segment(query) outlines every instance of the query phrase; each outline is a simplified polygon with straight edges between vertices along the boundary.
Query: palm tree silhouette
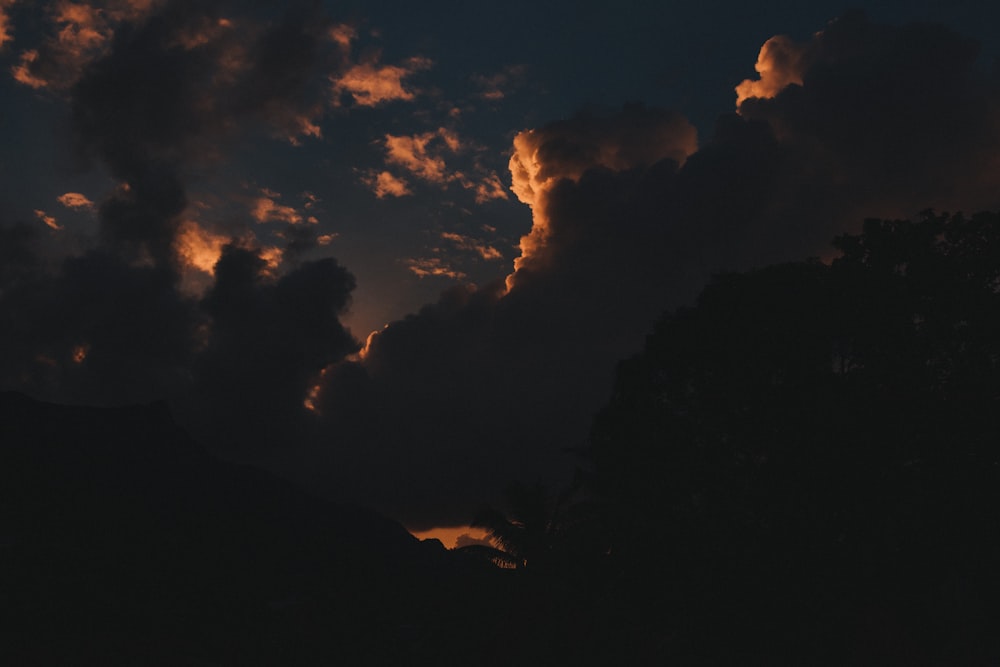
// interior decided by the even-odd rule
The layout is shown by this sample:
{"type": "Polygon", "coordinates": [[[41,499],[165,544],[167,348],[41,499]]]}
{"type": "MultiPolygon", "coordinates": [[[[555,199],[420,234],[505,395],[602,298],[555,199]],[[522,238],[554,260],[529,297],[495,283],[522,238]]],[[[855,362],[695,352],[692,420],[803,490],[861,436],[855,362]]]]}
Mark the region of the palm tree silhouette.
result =
{"type": "Polygon", "coordinates": [[[551,560],[557,529],[559,502],[554,502],[542,484],[527,485],[516,481],[508,487],[505,493],[509,510],[506,514],[490,506],[483,506],[472,519],[471,526],[486,529],[495,547],[476,545],[464,547],[463,551],[482,555],[500,567],[522,570],[532,569],[536,571],[545,567],[551,560]]]}

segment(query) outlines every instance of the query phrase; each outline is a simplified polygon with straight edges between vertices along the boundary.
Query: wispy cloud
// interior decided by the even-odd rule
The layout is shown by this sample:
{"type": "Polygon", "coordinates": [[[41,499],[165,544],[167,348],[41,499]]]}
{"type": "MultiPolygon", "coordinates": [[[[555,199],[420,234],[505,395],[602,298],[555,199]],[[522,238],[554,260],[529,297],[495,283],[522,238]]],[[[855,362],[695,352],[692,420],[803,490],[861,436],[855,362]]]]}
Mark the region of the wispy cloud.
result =
{"type": "Polygon", "coordinates": [[[506,187],[495,172],[491,172],[475,185],[475,191],[476,195],[475,199],[476,203],[483,203],[494,200],[504,200],[509,198],[506,187]]]}
{"type": "Polygon", "coordinates": [[[525,65],[511,65],[492,75],[477,74],[472,76],[472,80],[481,90],[478,95],[483,100],[494,101],[502,99],[513,90],[522,86],[526,69],[525,65]]]}
{"type": "Polygon", "coordinates": [[[432,257],[428,258],[414,258],[404,260],[404,263],[411,272],[421,278],[432,276],[439,276],[446,277],[457,280],[463,280],[466,276],[466,274],[450,266],[442,259],[438,257],[432,257]]]}
{"type": "Polygon", "coordinates": [[[260,195],[252,199],[250,206],[250,214],[255,221],[260,224],[275,222],[281,222],[294,225],[306,222],[314,224],[319,221],[313,216],[305,216],[294,207],[282,204],[277,201],[281,198],[281,194],[265,188],[260,190],[260,195]]]}
{"type": "Polygon", "coordinates": [[[36,217],[50,228],[54,230],[61,230],[63,229],[62,225],[59,225],[55,217],[47,214],[44,210],[36,209],[35,208],[34,213],[36,217]]]}
{"type": "Polygon", "coordinates": [[[494,247],[484,242],[474,238],[456,233],[448,232],[441,233],[441,238],[450,242],[457,248],[477,254],[484,260],[491,260],[502,259],[501,253],[494,247]]]}

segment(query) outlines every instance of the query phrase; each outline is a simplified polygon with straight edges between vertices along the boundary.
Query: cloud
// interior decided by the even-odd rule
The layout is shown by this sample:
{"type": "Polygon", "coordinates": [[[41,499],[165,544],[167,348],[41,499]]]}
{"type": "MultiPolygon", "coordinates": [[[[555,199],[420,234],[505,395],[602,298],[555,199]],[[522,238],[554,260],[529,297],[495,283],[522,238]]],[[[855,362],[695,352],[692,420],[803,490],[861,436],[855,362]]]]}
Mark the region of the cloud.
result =
{"type": "Polygon", "coordinates": [[[274,197],[263,195],[254,199],[249,213],[257,223],[282,222],[289,224],[301,224],[304,220],[303,216],[293,207],[280,204],[275,200],[281,195],[274,197]]]}
{"type": "Polygon", "coordinates": [[[515,273],[508,277],[508,286],[513,287],[517,280],[517,270],[549,261],[546,251],[553,230],[549,212],[549,193],[565,180],[577,181],[586,170],[601,167],[617,171],[648,166],[667,159],[679,167],[697,148],[697,134],[693,126],[678,113],[635,107],[625,110],[625,115],[612,118],[584,117],[550,125],[543,131],[532,130],[519,133],[514,139],[514,152],[510,160],[510,169],[513,181],[512,189],[519,200],[532,208],[533,222],[531,232],[520,240],[521,255],[515,263],[515,273]]]}
{"type": "Polygon", "coordinates": [[[527,68],[523,65],[511,65],[492,75],[477,74],[472,76],[472,80],[481,90],[478,97],[490,101],[496,101],[504,98],[508,93],[522,85],[527,68]]]}
{"type": "Polygon", "coordinates": [[[761,48],[755,68],[760,75],[759,80],[745,80],[736,87],[737,99],[736,105],[738,110],[744,100],[751,98],[773,98],[782,90],[792,84],[802,85],[802,75],[807,64],[805,60],[807,50],[804,46],[796,44],[786,36],[780,35],[768,39],[761,48]]]}
{"type": "Polygon", "coordinates": [[[14,5],[17,0],[0,0],[0,47],[13,38],[12,33],[13,29],[10,18],[9,10],[14,5]]]}
{"type": "Polygon", "coordinates": [[[401,65],[380,65],[376,62],[361,63],[351,66],[347,70],[331,79],[335,105],[341,105],[340,101],[346,94],[357,106],[372,107],[395,101],[410,101],[416,97],[417,91],[404,85],[404,80],[423,70],[429,69],[433,64],[429,59],[418,57],[411,57],[401,65]]]}
{"type": "Polygon", "coordinates": [[[476,199],[476,203],[483,203],[494,200],[505,200],[509,198],[506,187],[495,172],[491,172],[479,182],[475,184],[476,199]]]}
{"type": "Polygon", "coordinates": [[[230,241],[227,236],[216,234],[204,228],[196,222],[191,220],[187,220],[179,225],[176,241],[176,251],[185,266],[207,274],[214,274],[214,268],[220,257],[223,249],[230,241]]]}
{"type": "Polygon", "coordinates": [[[441,234],[441,238],[450,242],[459,249],[472,252],[478,255],[485,260],[494,260],[503,258],[501,254],[496,248],[474,238],[451,232],[445,232],[441,234]]]}
{"type": "Polygon", "coordinates": [[[450,266],[442,259],[438,257],[433,257],[429,258],[417,258],[404,260],[404,263],[409,271],[415,275],[421,278],[432,276],[446,277],[455,280],[463,280],[466,276],[466,274],[450,266]]]}
{"type": "Polygon", "coordinates": [[[357,38],[357,31],[353,26],[346,24],[335,24],[329,28],[328,33],[329,39],[337,44],[344,52],[349,52],[352,42],[357,38]]]}
{"type": "Polygon", "coordinates": [[[96,210],[96,204],[89,199],[84,194],[73,192],[68,192],[56,198],[58,202],[67,208],[78,210],[96,210]]]}
{"type": "Polygon", "coordinates": [[[216,281],[200,303],[211,320],[211,331],[194,365],[197,382],[182,409],[205,433],[239,443],[248,451],[265,443],[272,449],[305,424],[303,403],[313,379],[325,366],[357,350],[357,344],[338,320],[347,307],[355,284],[353,276],[331,259],[303,263],[281,277],[267,271],[267,261],[260,251],[227,244],[215,268],[216,281]],[[211,406],[218,416],[206,412],[200,403],[211,406]]]}
{"type": "MultiPolygon", "coordinates": [[[[425,182],[443,187],[456,183],[466,190],[472,190],[475,194],[475,201],[480,204],[508,198],[506,189],[496,173],[483,167],[478,160],[473,160],[468,172],[450,167],[444,156],[456,156],[475,148],[466,142],[453,130],[442,127],[436,130],[410,135],[399,135],[385,134],[384,143],[386,164],[404,169],[411,175],[425,182]]],[[[365,182],[381,197],[387,195],[400,196],[411,193],[407,183],[390,172],[382,171],[374,180],[370,175],[365,182]]]]}
{"type": "MultiPolygon", "coordinates": [[[[362,359],[338,363],[325,374],[315,397],[323,425],[338,436],[356,443],[349,453],[332,453],[338,472],[334,484],[416,527],[467,523],[472,510],[482,502],[500,502],[507,481],[529,473],[557,483],[573,466],[561,449],[582,443],[589,413],[606,395],[615,361],[640,343],[644,333],[668,300],[662,291],[669,269],[658,270],[666,228],[650,224],[650,215],[620,205],[640,182],[655,192],[672,181],[693,140],[693,129],[675,114],[634,107],[608,117],[581,116],[530,132],[532,153],[520,152],[514,167],[530,160],[537,171],[533,180],[535,213],[545,212],[550,228],[547,243],[508,292],[502,278],[480,287],[457,286],[445,292],[437,302],[371,336],[362,359]],[[347,480],[378,461],[392,460],[365,489],[347,480]],[[394,442],[407,443],[401,450],[387,448],[394,442]]],[[[500,254],[494,247],[465,235],[447,231],[440,236],[453,248],[494,260],[500,254]]],[[[448,275],[455,270],[440,256],[409,263],[410,270],[448,275]]]]}
{"type": "MultiPolygon", "coordinates": [[[[691,302],[712,273],[823,254],[836,234],[855,230],[866,215],[906,217],[928,206],[975,209],[1000,207],[997,119],[985,110],[1000,108],[995,85],[976,73],[968,43],[942,27],[927,26],[882,27],[854,14],[833,23],[804,47],[772,40],[763,61],[770,92],[742,100],[739,114],[722,115],[713,134],[699,147],[693,127],[677,113],[633,106],[605,116],[583,115],[517,134],[510,166],[514,193],[532,209],[533,228],[521,241],[514,272],[503,282],[449,288],[438,301],[372,335],[363,357],[329,366],[315,395],[324,428],[352,447],[331,453],[331,480],[347,496],[362,498],[414,528],[463,524],[481,502],[499,502],[505,482],[528,476],[559,486],[575,462],[561,450],[583,444],[591,415],[604,403],[616,362],[636,350],[662,310],[691,302]],[[800,83],[781,86],[777,70],[791,62],[800,83]],[[927,89],[944,93],[927,100],[927,89]]],[[[457,248],[466,236],[443,237],[457,248]]]]}
{"type": "Polygon", "coordinates": [[[429,182],[437,184],[445,184],[454,179],[455,175],[450,173],[442,156],[444,152],[457,152],[462,146],[456,134],[444,128],[438,130],[409,136],[385,134],[384,143],[387,163],[402,167],[415,176],[429,182]]]}
{"type": "MultiPolygon", "coordinates": [[[[531,210],[532,228],[520,241],[515,266],[476,286],[468,285],[454,258],[495,260],[504,247],[469,234],[470,229],[496,234],[497,220],[485,217],[433,237],[439,247],[400,263],[396,272],[458,280],[435,301],[373,335],[362,348],[341,323],[355,285],[351,273],[332,260],[304,261],[323,239],[314,225],[296,224],[316,212],[308,195],[290,205],[273,192],[253,192],[253,201],[235,198],[236,222],[198,209],[188,188],[236,142],[256,132],[279,138],[302,137],[329,102],[329,71],[346,72],[353,32],[333,33],[324,17],[300,7],[268,23],[222,11],[229,3],[150,4],[140,19],[124,19],[65,89],[79,154],[100,162],[121,186],[100,199],[100,236],[89,250],[54,260],[41,245],[51,235],[37,222],[0,228],[0,377],[3,383],[59,400],[111,403],[170,397],[183,424],[232,456],[265,462],[322,492],[374,506],[414,527],[466,524],[481,502],[499,503],[511,479],[537,478],[558,487],[576,462],[563,450],[583,444],[593,411],[605,403],[617,360],[637,350],[662,309],[690,302],[711,273],[824,253],[833,235],[852,230],[866,215],[904,217],[926,207],[975,209],[1000,207],[1000,141],[997,87],[974,68],[975,47],[941,26],[880,26],[855,15],[838,20],[803,44],[771,39],[758,59],[761,81],[745,87],[737,113],[726,113],[700,146],[693,126],[676,112],[633,105],[605,115],[584,114],[517,133],[509,163],[512,191],[531,210]],[[267,222],[258,239],[246,234],[255,216],[267,222]],[[199,290],[185,288],[185,277],[202,274],[199,290]]],[[[505,191],[497,174],[474,163],[479,150],[452,129],[392,132],[379,142],[388,167],[366,174],[367,185],[389,197],[426,184],[491,197],[505,191]]]]}
{"type": "Polygon", "coordinates": [[[376,173],[371,173],[362,178],[362,182],[372,189],[377,198],[381,199],[389,196],[398,198],[412,194],[407,182],[403,179],[394,175],[388,171],[383,171],[376,173]]]}
{"type": "Polygon", "coordinates": [[[36,218],[43,222],[45,225],[54,230],[62,230],[63,228],[57,221],[55,217],[49,215],[43,210],[36,209],[34,212],[36,218]]]}
{"type": "MultiPolygon", "coordinates": [[[[203,176],[205,167],[219,163],[236,139],[262,134],[280,138],[313,133],[303,122],[325,103],[324,76],[338,61],[315,3],[289,3],[284,14],[268,20],[222,12],[239,5],[221,2],[111,3],[53,3],[33,71],[68,106],[69,131],[80,159],[98,161],[119,184],[96,204],[82,193],[66,192],[57,199],[67,209],[96,209],[100,233],[86,245],[55,257],[52,244],[40,250],[40,236],[19,226],[0,228],[0,386],[19,388],[51,400],[108,405],[168,398],[191,427],[221,448],[238,441],[251,449],[302,422],[302,399],[323,367],[357,350],[357,344],[339,322],[355,284],[351,274],[331,260],[303,261],[300,236],[269,228],[260,242],[250,232],[251,216],[218,214],[188,197],[188,185],[203,176]],[[46,68],[62,62],[72,65],[60,80],[46,68]],[[241,384],[238,395],[223,391],[232,380],[241,384]],[[288,245],[273,244],[285,233],[288,245]]],[[[262,192],[251,211],[275,227],[316,220],[262,192]]],[[[56,226],[55,218],[39,209],[38,219],[56,226]]]]}
{"type": "MultiPolygon", "coordinates": [[[[910,216],[922,208],[977,210],[993,206],[1000,167],[995,157],[1000,149],[1000,118],[993,111],[1000,102],[997,86],[976,68],[977,45],[940,25],[890,26],[869,22],[862,13],[852,13],[834,21],[806,43],[787,47],[799,56],[788,60],[802,84],[784,87],[769,97],[751,97],[741,101],[738,113],[752,125],[759,122],[767,127],[772,158],[770,177],[757,176],[761,188],[767,190],[773,227],[788,238],[805,237],[800,220],[813,218],[813,228],[826,239],[866,216],[910,216]]],[[[757,141],[748,125],[733,124],[725,142],[757,141]]]]}
{"type": "Polygon", "coordinates": [[[47,21],[50,34],[37,48],[22,51],[18,64],[11,68],[15,80],[35,89],[49,87],[61,90],[67,89],[78,81],[87,66],[107,53],[108,45],[115,32],[123,22],[140,20],[151,10],[152,2],[72,2],[68,0],[59,0],[50,4],[47,10],[47,21]]]}

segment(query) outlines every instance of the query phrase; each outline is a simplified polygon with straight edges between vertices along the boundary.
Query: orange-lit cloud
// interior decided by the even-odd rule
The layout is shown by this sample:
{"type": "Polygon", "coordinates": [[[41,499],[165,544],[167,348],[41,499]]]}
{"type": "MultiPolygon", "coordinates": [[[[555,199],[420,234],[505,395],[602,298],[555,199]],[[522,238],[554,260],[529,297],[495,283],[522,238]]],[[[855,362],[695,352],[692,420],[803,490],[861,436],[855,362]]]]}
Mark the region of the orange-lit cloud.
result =
{"type": "Polygon", "coordinates": [[[563,179],[577,181],[586,170],[598,167],[619,171],[651,165],[662,160],[671,160],[679,166],[698,149],[696,129],[679,114],[634,108],[616,119],[584,118],[553,124],[541,130],[523,131],[514,137],[514,152],[509,162],[513,191],[520,201],[531,207],[533,223],[531,231],[520,239],[521,255],[514,261],[515,272],[507,277],[508,290],[515,284],[517,270],[534,261],[539,261],[550,235],[550,221],[547,209],[549,192],[563,179]]]}
{"type": "Polygon", "coordinates": [[[331,27],[327,33],[330,40],[337,44],[343,51],[349,51],[352,41],[357,37],[357,32],[354,27],[346,24],[338,24],[331,27]]]}
{"type": "Polygon", "coordinates": [[[39,55],[37,50],[27,50],[21,53],[19,64],[12,66],[11,73],[15,80],[24,85],[37,89],[47,86],[48,82],[43,78],[36,76],[32,73],[32,64],[38,59],[39,55]]]}
{"type": "Polygon", "coordinates": [[[196,222],[188,220],[180,224],[175,243],[175,248],[178,256],[186,266],[208,274],[213,273],[215,265],[221,255],[223,247],[230,241],[227,237],[213,233],[201,226],[196,222]]]}
{"type": "Polygon", "coordinates": [[[429,258],[417,258],[404,260],[404,263],[411,272],[421,278],[432,276],[438,276],[447,277],[456,280],[463,280],[466,276],[466,274],[446,264],[441,258],[435,257],[429,258]]]}
{"type": "Polygon", "coordinates": [[[322,131],[317,119],[321,112],[318,108],[306,113],[297,113],[291,114],[285,125],[287,129],[285,133],[285,139],[294,146],[300,146],[303,138],[307,137],[315,139],[322,139],[322,131]]]}
{"type": "Polygon", "coordinates": [[[259,249],[259,256],[265,263],[267,271],[272,275],[276,272],[284,258],[284,250],[276,246],[264,246],[259,249]]]}
{"type": "Polygon", "coordinates": [[[806,61],[807,46],[794,43],[788,36],[778,35],[767,40],[761,48],[754,69],[761,75],[758,80],[747,79],[736,86],[737,98],[736,105],[737,111],[744,100],[751,98],[772,98],[789,85],[802,85],[802,77],[807,65],[806,61]]]}
{"type": "Polygon", "coordinates": [[[258,223],[281,222],[292,224],[298,224],[303,222],[303,216],[293,207],[280,204],[275,200],[281,195],[265,190],[262,195],[254,199],[249,213],[258,223]]]}
{"type": "Polygon", "coordinates": [[[324,246],[328,245],[334,241],[338,237],[338,233],[331,233],[329,234],[319,235],[316,240],[319,245],[324,246]]]}
{"type": "Polygon", "coordinates": [[[94,202],[81,193],[72,192],[68,192],[57,197],[57,201],[65,207],[76,210],[84,209],[89,210],[95,210],[96,206],[94,202]]]}
{"type": "Polygon", "coordinates": [[[414,99],[417,93],[415,89],[404,84],[404,80],[417,72],[431,67],[432,62],[425,58],[415,57],[408,59],[402,66],[390,65],[380,65],[374,62],[353,65],[342,74],[332,79],[334,98],[334,104],[339,106],[342,95],[348,94],[356,105],[371,107],[393,101],[408,101],[414,99]]]}
{"type": "Polygon", "coordinates": [[[404,178],[398,177],[387,171],[383,171],[376,174],[370,174],[362,179],[365,184],[372,189],[377,198],[381,199],[387,197],[401,197],[413,194],[404,178]]]}
{"type": "Polygon", "coordinates": [[[148,9],[149,3],[141,3],[145,7],[139,10],[130,3],[111,3],[105,8],[96,3],[61,0],[53,5],[48,16],[54,32],[37,48],[21,52],[19,63],[11,68],[12,75],[18,82],[33,88],[52,87],[64,89],[76,82],[85,67],[105,52],[118,22],[125,18],[134,18],[139,12],[148,9]]]}
{"type": "Polygon", "coordinates": [[[16,0],[0,0],[0,47],[12,39],[12,27],[8,12],[9,8],[15,4],[16,0]]]}
{"type": "Polygon", "coordinates": [[[460,147],[460,142],[455,134],[444,128],[438,130],[410,136],[385,135],[386,162],[398,165],[421,179],[438,184],[445,184],[453,178],[448,172],[445,161],[439,154],[446,149],[455,153],[460,147]]]}
{"type": "Polygon", "coordinates": [[[475,185],[476,199],[476,203],[483,203],[494,200],[504,200],[508,199],[507,189],[501,181],[498,175],[491,171],[484,179],[475,185]]]}
{"type": "Polygon", "coordinates": [[[48,215],[44,210],[35,209],[34,213],[37,218],[53,230],[62,230],[63,228],[57,221],[55,217],[48,215]]]}
{"type": "Polygon", "coordinates": [[[476,253],[484,260],[492,260],[501,259],[502,255],[497,249],[485,243],[470,237],[455,233],[446,232],[441,234],[441,238],[449,241],[460,249],[476,253]]]}
{"type": "MultiPolygon", "coordinates": [[[[468,173],[450,167],[445,157],[468,152],[478,147],[467,143],[454,131],[443,126],[435,130],[412,135],[398,135],[386,134],[383,142],[387,164],[401,168],[422,181],[443,187],[456,183],[465,189],[474,191],[476,204],[508,197],[506,189],[495,172],[486,169],[476,160],[468,173]]],[[[380,196],[401,196],[411,193],[408,182],[384,170],[376,176],[370,175],[363,181],[380,196]]]]}

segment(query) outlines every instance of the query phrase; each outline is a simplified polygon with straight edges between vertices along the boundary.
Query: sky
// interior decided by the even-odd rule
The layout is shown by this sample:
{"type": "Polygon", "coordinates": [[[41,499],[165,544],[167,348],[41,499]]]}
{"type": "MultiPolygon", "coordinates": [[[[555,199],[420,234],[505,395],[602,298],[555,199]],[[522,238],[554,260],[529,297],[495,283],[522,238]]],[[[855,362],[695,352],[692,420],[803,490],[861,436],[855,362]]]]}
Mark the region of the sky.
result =
{"type": "Polygon", "coordinates": [[[1000,53],[993,33],[1000,9],[973,2],[769,3],[766,9],[720,0],[691,3],[508,3],[487,8],[466,3],[258,2],[144,0],[0,1],[0,385],[46,400],[102,405],[168,400],[177,421],[221,456],[264,466],[330,498],[370,506],[416,530],[466,524],[480,503],[502,504],[502,489],[515,480],[560,486],[570,479],[593,415],[609,398],[616,362],[637,352],[660,313],[690,303],[714,273],[812,257],[830,259],[835,235],[857,231],[865,217],[910,217],[927,208],[955,212],[1000,208],[1000,53]]]}

